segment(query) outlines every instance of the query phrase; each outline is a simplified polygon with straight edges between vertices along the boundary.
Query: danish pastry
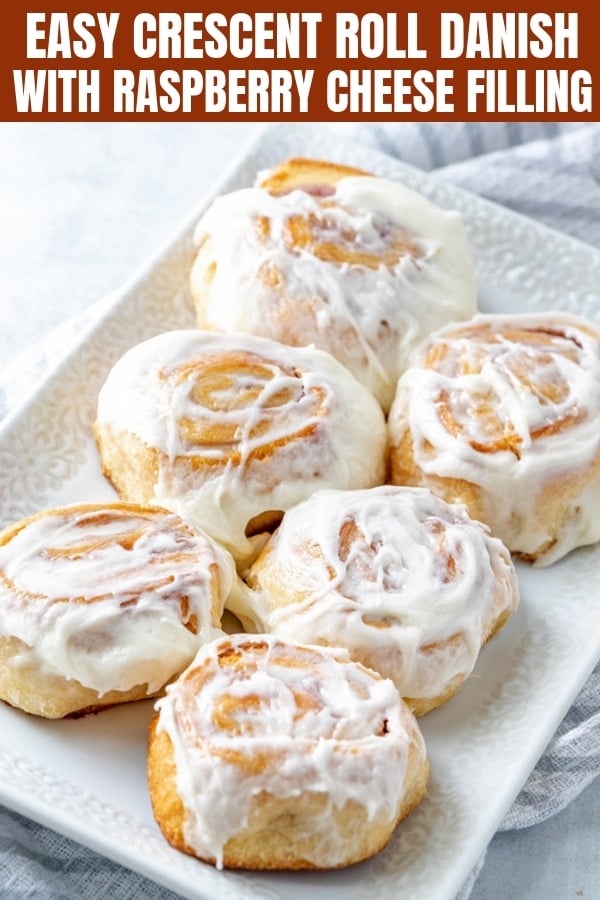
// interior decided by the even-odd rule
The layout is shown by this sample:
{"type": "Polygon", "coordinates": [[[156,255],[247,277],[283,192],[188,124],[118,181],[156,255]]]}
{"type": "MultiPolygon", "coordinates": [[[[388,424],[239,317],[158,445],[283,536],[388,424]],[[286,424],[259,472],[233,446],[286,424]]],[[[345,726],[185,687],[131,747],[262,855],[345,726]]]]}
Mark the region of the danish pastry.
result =
{"type": "Polygon", "coordinates": [[[550,313],[542,315],[478,316],[464,325],[450,327],[433,336],[416,354],[408,371],[402,376],[388,422],[392,446],[391,477],[395,483],[425,485],[447,499],[465,501],[473,516],[486,522],[511,550],[540,565],[552,563],[574,548],[600,540],[600,334],[590,323],[569,314],[550,313]]]}
{"type": "Polygon", "coordinates": [[[371,856],[386,844],[394,828],[422,799],[429,774],[424,741],[415,720],[390,681],[351,661],[345,652],[284,642],[269,635],[253,637],[240,634],[205,645],[189,668],[169,686],[151,726],[148,757],[148,778],[154,815],[167,840],[177,848],[219,867],[262,869],[338,868],[371,856]]]}
{"type": "Polygon", "coordinates": [[[252,591],[235,593],[234,611],[249,630],[272,632],[281,638],[346,648],[352,657],[391,680],[414,713],[419,716],[449,699],[472,672],[482,646],[504,623],[518,604],[518,582],[508,550],[479,523],[471,519],[463,505],[450,505],[422,488],[383,486],[363,491],[320,491],[288,513],[245,577],[252,591]]]}
{"type": "Polygon", "coordinates": [[[208,538],[166,510],[116,502],[112,504],[80,504],[43,511],[0,531],[0,697],[15,707],[48,718],[58,718],[156,694],[173,677],[188,665],[203,642],[213,637],[219,627],[224,601],[234,583],[235,569],[231,557],[208,538]]]}
{"type": "Polygon", "coordinates": [[[433,330],[453,320],[466,319],[476,312],[475,276],[470,253],[459,214],[440,209],[424,197],[398,183],[354,169],[316,160],[292,159],[263,174],[257,186],[218,197],[198,223],[195,234],[198,250],[191,274],[191,286],[200,327],[220,331],[239,331],[262,335],[296,346],[314,343],[340,360],[374,393],[387,411],[409,352],[433,330]]]}
{"type": "Polygon", "coordinates": [[[95,431],[104,470],[123,499],[145,502],[155,501],[193,522],[231,550],[240,564],[254,553],[262,535],[275,526],[286,509],[310,495],[318,487],[352,488],[380,483],[385,477],[387,442],[385,419],[375,399],[343,366],[326,353],[312,348],[292,348],[259,337],[188,330],[162,334],[130,350],[114,367],[100,393],[95,431]]]}

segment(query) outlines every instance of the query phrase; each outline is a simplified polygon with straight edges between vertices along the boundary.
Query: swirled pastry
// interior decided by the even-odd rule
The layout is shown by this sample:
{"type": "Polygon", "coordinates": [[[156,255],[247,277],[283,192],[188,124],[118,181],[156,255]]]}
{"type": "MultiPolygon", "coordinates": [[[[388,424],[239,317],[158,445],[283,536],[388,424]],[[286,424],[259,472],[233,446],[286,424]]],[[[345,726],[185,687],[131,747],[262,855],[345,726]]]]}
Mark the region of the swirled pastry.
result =
{"type": "Polygon", "coordinates": [[[354,659],[390,678],[415,714],[421,715],[451,698],[472,671],[482,645],[503,625],[518,603],[517,578],[507,549],[469,516],[465,506],[448,504],[425,489],[382,486],[363,491],[321,491],[285,514],[282,523],[245,576],[252,591],[234,595],[234,610],[249,630],[269,631],[284,639],[346,648],[354,659]]]}
{"type": "Polygon", "coordinates": [[[207,537],[166,510],[122,503],[106,504],[85,504],[46,510],[0,531],[0,697],[17,708],[48,718],[58,718],[156,694],[172,678],[188,665],[203,642],[213,637],[219,627],[224,601],[235,581],[235,568],[230,556],[207,537]]]}
{"type": "Polygon", "coordinates": [[[254,637],[239,635],[205,645],[189,668],[167,690],[152,724],[148,760],[149,783],[154,815],[168,841],[177,848],[218,866],[260,869],[338,868],[371,856],[386,844],[396,824],[418,805],[424,793],[429,769],[423,739],[414,718],[389,681],[349,659],[345,652],[284,642],[268,635],[254,637]]]}
{"type": "Polygon", "coordinates": [[[199,250],[190,277],[200,327],[222,331],[234,330],[263,335],[298,347],[313,343],[339,359],[388,409],[409,352],[431,331],[453,320],[466,319],[476,312],[475,274],[459,214],[445,211],[401,184],[353,169],[314,160],[291,159],[264,175],[257,186],[218,197],[197,224],[195,236],[199,250]]]}
{"type": "Polygon", "coordinates": [[[293,348],[250,335],[219,334],[191,330],[166,333],[133,348],[115,365],[100,393],[95,431],[105,471],[124,499],[146,502],[154,500],[197,524],[230,549],[239,562],[253,552],[253,538],[278,521],[283,511],[322,487],[357,487],[381,483],[385,474],[386,430],[383,414],[375,399],[331,356],[313,348],[293,348]]]}
{"type": "Polygon", "coordinates": [[[461,326],[445,329],[434,337],[415,355],[411,367],[401,379],[389,420],[392,449],[392,480],[397,483],[426,485],[445,498],[464,500],[475,517],[486,522],[511,550],[542,565],[552,563],[576,547],[600,540],[600,334],[592,325],[577,317],[554,312],[541,315],[479,316],[461,326]]]}

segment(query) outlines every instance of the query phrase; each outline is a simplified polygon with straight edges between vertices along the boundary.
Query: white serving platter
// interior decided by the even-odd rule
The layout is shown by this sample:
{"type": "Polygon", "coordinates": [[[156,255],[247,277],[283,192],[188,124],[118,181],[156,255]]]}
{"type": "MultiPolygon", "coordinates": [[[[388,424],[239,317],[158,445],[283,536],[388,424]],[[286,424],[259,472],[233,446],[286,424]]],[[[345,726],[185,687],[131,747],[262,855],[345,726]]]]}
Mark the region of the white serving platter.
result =
{"type": "MultiPolygon", "coordinates": [[[[421,720],[431,759],[431,780],[426,801],[396,832],[388,848],[369,862],[336,872],[295,874],[219,872],[168,847],[153,820],[145,784],[146,731],[153,703],[124,706],[82,719],[53,722],[38,720],[0,704],[0,802],[87,845],[187,898],[229,898],[355,900],[376,896],[382,900],[451,900],[460,889],[600,655],[600,546],[580,550],[545,570],[518,565],[522,603],[503,631],[483,651],[473,676],[453,700],[421,720]]],[[[73,501],[110,499],[114,492],[102,478],[90,430],[98,390],[113,363],[129,346],[164,330],[195,325],[186,280],[193,255],[192,227],[213,195],[253,183],[256,172],[284,158],[303,154],[350,164],[402,181],[444,206],[462,212],[475,257],[480,287],[480,307],[485,311],[568,310],[600,322],[600,253],[365,147],[346,144],[328,131],[301,125],[267,128],[245,152],[210,196],[203,199],[173,242],[124,287],[43,385],[0,429],[0,524],[6,524],[42,508],[73,501]]]]}

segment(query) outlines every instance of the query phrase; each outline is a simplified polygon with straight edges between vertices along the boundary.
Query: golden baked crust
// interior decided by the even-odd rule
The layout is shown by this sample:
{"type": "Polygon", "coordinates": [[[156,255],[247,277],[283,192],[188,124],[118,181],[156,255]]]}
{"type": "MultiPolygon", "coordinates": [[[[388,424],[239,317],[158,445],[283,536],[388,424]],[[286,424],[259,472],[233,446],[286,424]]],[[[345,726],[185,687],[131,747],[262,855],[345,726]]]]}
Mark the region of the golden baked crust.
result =
{"type": "Polygon", "coordinates": [[[113,503],[83,503],[45,510],[0,531],[0,698],[17,709],[48,718],[81,715],[120,703],[157,695],[167,682],[190,662],[205,636],[220,625],[224,601],[234,579],[233,561],[204,535],[168,511],[155,507],[117,502],[113,503]]]}
{"type": "Polygon", "coordinates": [[[485,522],[484,504],[481,490],[477,485],[460,478],[435,476],[435,474],[425,473],[417,464],[415,459],[412,436],[409,430],[402,430],[399,440],[393,444],[390,450],[390,480],[392,484],[425,487],[449,503],[458,502],[465,503],[474,519],[485,522]]]}
{"type": "Polygon", "coordinates": [[[93,433],[98,447],[102,472],[115,488],[119,496],[125,501],[150,504],[154,496],[154,486],[158,480],[159,462],[159,452],[139,439],[135,434],[120,432],[116,434],[111,426],[96,421],[93,426],[93,433]]]}
{"type": "Polygon", "coordinates": [[[287,193],[295,189],[312,189],[318,191],[329,186],[333,186],[346,177],[366,176],[372,174],[363,170],[337,163],[301,157],[295,157],[281,162],[271,168],[258,179],[257,184],[276,196],[287,193]]]}
{"type": "Polygon", "coordinates": [[[517,577],[507,549],[459,505],[449,505],[426,489],[388,485],[356,492],[321,491],[286,514],[281,524],[244,577],[250,589],[232,599],[233,610],[250,631],[271,631],[281,637],[326,646],[344,646],[357,661],[391,679],[414,714],[420,716],[449,700],[471,674],[480,648],[502,627],[519,603],[517,577]]]}
{"type": "Polygon", "coordinates": [[[138,685],[127,691],[110,691],[100,696],[98,692],[86,687],[77,681],[43,671],[36,665],[29,666],[20,661],[30,648],[16,637],[0,637],[0,699],[13,707],[33,715],[50,719],[83,716],[122,703],[145,699],[156,694],[148,694],[148,684],[138,685]]]}
{"type": "Polygon", "coordinates": [[[386,432],[384,417],[374,398],[333,358],[313,348],[292,348],[251,335],[222,335],[191,330],[163,334],[131,349],[114,367],[100,393],[94,431],[103,470],[124,500],[157,502],[193,522],[227,547],[241,565],[253,554],[262,530],[277,526],[283,510],[322,486],[350,487],[381,482],[385,476],[386,432]]]}
{"type": "MultiPolygon", "coordinates": [[[[205,728],[192,731],[179,762],[169,731],[174,728],[172,718],[164,724],[157,714],[150,725],[148,752],[148,779],[153,813],[168,842],[181,851],[227,868],[264,869],[311,869],[343,867],[372,856],[386,845],[396,825],[416,807],[424,796],[428,775],[428,765],[416,723],[405,707],[401,719],[406,730],[406,756],[401,799],[392,816],[379,811],[372,817],[364,804],[351,798],[338,805],[328,790],[311,788],[310,777],[286,796],[278,795],[273,762],[289,769],[292,764],[282,732],[269,730],[269,737],[259,743],[260,750],[246,752],[230,737],[246,727],[238,704],[244,702],[252,711],[250,728],[259,734],[262,701],[251,694],[243,702],[226,691],[211,699],[202,693],[205,682],[219,676],[212,671],[207,675],[205,660],[194,665],[182,677],[196,680],[195,691],[187,696],[186,705],[206,696],[203,717],[218,721],[219,732],[209,737],[205,728]],[[218,779],[222,767],[238,767],[241,774],[239,805],[243,808],[244,780],[260,779],[264,769],[270,774],[262,781],[263,789],[253,789],[250,808],[224,844],[218,858],[197,844],[186,820],[194,799],[180,793],[185,782],[176,769],[196,753],[212,757],[212,780],[218,779]]],[[[233,670],[233,678],[247,679],[263,653],[281,655],[283,644],[268,638],[239,637],[235,642],[219,641],[218,654],[220,668],[233,670]]],[[[308,659],[318,666],[319,650],[286,645],[284,652],[289,666],[305,668],[308,680],[313,676],[308,659]]],[[[301,684],[293,680],[299,719],[307,716],[316,699],[309,686],[304,693],[301,684]]],[[[375,755],[358,741],[353,752],[364,755],[364,767],[384,765],[385,754],[375,755]]],[[[388,758],[390,785],[396,780],[394,754],[388,758]]],[[[317,746],[304,741],[307,767],[317,746]]],[[[182,706],[177,721],[182,729],[191,728],[182,706]]],[[[335,744],[321,734],[322,746],[335,756],[335,744]]],[[[397,720],[390,717],[389,729],[397,728],[397,720]]],[[[381,742],[387,742],[387,734],[380,734],[381,742]]],[[[171,689],[178,692],[178,682],[171,689]]]]}
{"type": "Polygon", "coordinates": [[[209,330],[246,332],[266,336],[294,347],[313,343],[338,359],[376,396],[386,411],[389,407],[399,373],[404,369],[408,353],[427,333],[451,320],[466,318],[476,312],[474,271],[460,220],[400,184],[354,168],[320,160],[292,158],[261,174],[254,187],[220,196],[199,221],[194,235],[198,250],[189,277],[199,327],[209,330]]]}
{"type": "Polygon", "coordinates": [[[600,334],[589,322],[559,312],[541,315],[477,316],[470,323],[446,328],[431,338],[413,358],[411,369],[401,378],[389,418],[391,482],[398,484],[426,486],[446,500],[464,502],[474,517],[487,523],[512,551],[528,561],[547,566],[577,546],[597,541],[600,537],[600,433],[597,426],[600,408],[597,384],[600,377],[600,334]]]}
{"type": "MultiPolygon", "coordinates": [[[[306,832],[303,821],[325,810],[324,798],[302,797],[291,802],[262,792],[256,799],[249,824],[226,843],[223,853],[223,867],[262,870],[296,870],[321,868],[312,861],[318,854],[320,837],[306,832]]],[[[395,827],[419,805],[425,795],[430,765],[413,759],[409,766],[419,770],[411,782],[395,823],[385,819],[369,820],[364,807],[349,800],[342,809],[333,809],[331,815],[348,848],[348,857],[331,868],[344,867],[367,859],[384,849],[390,839],[395,827]]],[[[175,848],[198,858],[198,854],[186,841],[184,835],[185,809],[177,790],[176,770],[172,742],[166,732],[157,732],[157,716],[150,724],[148,762],[148,781],[153,813],[167,841],[175,848]]],[[[214,864],[214,857],[206,856],[202,860],[214,864]]]]}

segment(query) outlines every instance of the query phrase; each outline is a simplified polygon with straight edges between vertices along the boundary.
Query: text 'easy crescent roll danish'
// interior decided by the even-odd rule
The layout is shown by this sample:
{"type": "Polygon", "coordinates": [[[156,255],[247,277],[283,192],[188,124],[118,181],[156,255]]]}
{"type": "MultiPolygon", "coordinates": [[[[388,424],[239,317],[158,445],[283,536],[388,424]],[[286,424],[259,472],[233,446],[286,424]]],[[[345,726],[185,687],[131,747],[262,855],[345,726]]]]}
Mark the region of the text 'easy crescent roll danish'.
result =
{"type": "Polygon", "coordinates": [[[549,313],[536,315],[477,316],[469,323],[442,330],[423,346],[400,381],[389,419],[392,480],[398,484],[423,484],[446,498],[463,500],[475,517],[487,523],[512,551],[540,564],[550,564],[578,546],[600,540],[600,333],[591,323],[567,314],[549,313]]]}
{"type": "Polygon", "coordinates": [[[200,327],[222,331],[234,330],[263,335],[298,347],[313,343],[339,359],[376,395],[385,410],[390,406],[398,376],[406,365],[408,353],[431,331],[453,320],[468,318],[476,312],[475,272],[459,214],[445,211],[400,183],[341,166],[314,160],[295,159],[286,161],[263,175],[257,186],[217,197],[196,228],[198,253],[190,276],[200,327]]]}
{"type": "Polygon", "coordinates": [[[249,335],[218,334],[191,330],[166,333],[130,349],[112,370],[99,395],[95,432],[104,470],[124,499],[147,502],[155,500],[198,525],[231,550],[238,561],[252,552],[252,537],[274,526],[284,511],[320,487],[352,488],[380,483],[385,475],[386,431],[384,417],[375,399],[338,361],[315,348],[294,348],[249,335]]]}
{"type": "Polygon", "coordinates": [[[14,706],[48,718],[57,718],[155,694],[188,664],[204,641],[211,639],[220,625],[224,601],[233,585],[236,571],[230,555],[207,537],[166,510],[122,503],[108,504],[87,503],[47,510],[0,531],[0,697],[14,706]]]}
{"type": "Polygon", "coordinates": [[[304,646],[268,636],[236,635],[205,645],[190,666],[157,704],[158,713],[151,728],[148,762],[150,792],[155,816],[168,841],[179,849],[219,866],[262,869],[330,868],[344,866],[372,855],[385,845],[397,823],[421,801],[429,772],[424,743],[416,722],[390,681],[351,661],[345,651],[304,646]]]}

